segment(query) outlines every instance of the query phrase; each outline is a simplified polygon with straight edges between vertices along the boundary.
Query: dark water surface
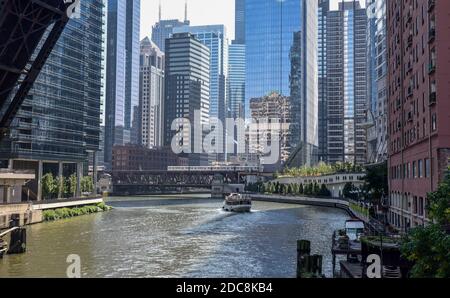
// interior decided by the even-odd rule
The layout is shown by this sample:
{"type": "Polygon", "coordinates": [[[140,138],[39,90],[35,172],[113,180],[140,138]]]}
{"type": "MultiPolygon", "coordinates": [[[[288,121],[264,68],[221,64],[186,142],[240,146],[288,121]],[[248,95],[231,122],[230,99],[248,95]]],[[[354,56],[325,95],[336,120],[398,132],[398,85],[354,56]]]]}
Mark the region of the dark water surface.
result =
{"type": "Polygon", "coordinates": [[[65,277],[67,268],[66,257],[71,254],[79,255],[81,259],[82,275],[86,277],[296,277],[296,241],[300,239],[312,240],[312,254],[324,254],[324,270],[328,277],[332,275],[330,250],[332,233],[336,229],[344,227],[344,223],[348,216],[344,211],[328,208],[259,202],[254,203],[254,211],[249,214],[234,214],[226,213],[221,210],[221,201],[208,199],[201,196],[190,198],[168,196],[156,197],[109,198],[108,204],[116,208],[109,212],[54,222],[35,225],[28,228],[28,250],[26,254],[6,257],[0,263],[0,277],[65,277]]]}

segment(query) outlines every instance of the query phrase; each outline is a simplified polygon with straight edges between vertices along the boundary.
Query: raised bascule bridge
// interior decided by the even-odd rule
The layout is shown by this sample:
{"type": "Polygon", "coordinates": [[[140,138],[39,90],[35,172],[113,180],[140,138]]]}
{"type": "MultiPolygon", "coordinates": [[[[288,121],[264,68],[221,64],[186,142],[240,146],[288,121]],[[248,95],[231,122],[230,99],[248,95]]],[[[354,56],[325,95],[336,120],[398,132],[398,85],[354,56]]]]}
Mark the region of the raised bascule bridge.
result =
{"type": "Polygon", "coordinates": [[[74,0],[0,0],[0,140],[8,136],[10,127],[18,111],[39,74],[74,11],[75,5],[80,1],[74,0]]]}
{"type": "MultiPolygon", "coordinates": [[[[0,142],[9,137],[10,129],[15,117],[61,35],[79,1],[75,0],[0,0],[0,142]]],[[[1,170],[0,187],[1,194],[0,205],[4,203],[8,204],[12,195],[12,189],[19,184],[23,185],[26,181],[34,179],[34,175],[14,171],[11,165],[6,169],[1,170]]]]}

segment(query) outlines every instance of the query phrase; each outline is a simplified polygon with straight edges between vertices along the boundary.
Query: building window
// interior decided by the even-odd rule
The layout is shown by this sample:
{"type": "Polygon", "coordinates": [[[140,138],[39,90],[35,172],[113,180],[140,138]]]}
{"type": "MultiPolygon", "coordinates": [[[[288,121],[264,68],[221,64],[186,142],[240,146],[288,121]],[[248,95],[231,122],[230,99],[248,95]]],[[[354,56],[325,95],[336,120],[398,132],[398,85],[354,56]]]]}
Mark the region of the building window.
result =
{"type": "Polygon", "coordinates": [[[430,178],[431,176],[431,166],[430,159],[425,159],[425,176],[426,178],[430,178]]]}
{"type": "Polygon", "coordinates": [[[417,178],[417,168],[415,160],[413,163],[413,170],[412,168],[413,172],[413,178],[417,178]]]}
{"type": "Polygon", "coordinates": [[[431,128],[434,133],[437,129],[437,115],[435,114],[432,115],[431,124],[431,128]]]}
{"type": "Polygon", "coordinates": [[[418,176],[419,178],[423,178],[423,160],[419,160],[418,163],[418,176]]]}

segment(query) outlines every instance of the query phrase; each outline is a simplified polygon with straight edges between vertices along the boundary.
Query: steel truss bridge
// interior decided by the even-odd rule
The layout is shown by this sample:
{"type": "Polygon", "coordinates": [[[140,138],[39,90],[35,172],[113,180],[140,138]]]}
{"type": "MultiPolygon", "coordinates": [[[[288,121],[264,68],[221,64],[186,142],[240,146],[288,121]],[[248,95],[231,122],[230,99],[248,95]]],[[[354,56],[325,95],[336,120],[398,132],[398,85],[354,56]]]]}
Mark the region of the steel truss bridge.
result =
{"type": "Polygon", "coordinates": [[[117,171],[112,173],[113,194],[146,194],[163,192],[168,191],[175,191],[181,189],[210,189],[213,182],[221,182],[225,184],[235,184],[244,183],[246,175],[257,175],[257,173],[245,172],[217,171],[200,171],[196,172],[184,171],[117,171]]]}
{"type": "Polygon", "coordinates": [[[77,0],[0,0],[0,140],[9,133],[9,129],[14,118],[39,74],[69,20],[70,11],[77,0]]]}

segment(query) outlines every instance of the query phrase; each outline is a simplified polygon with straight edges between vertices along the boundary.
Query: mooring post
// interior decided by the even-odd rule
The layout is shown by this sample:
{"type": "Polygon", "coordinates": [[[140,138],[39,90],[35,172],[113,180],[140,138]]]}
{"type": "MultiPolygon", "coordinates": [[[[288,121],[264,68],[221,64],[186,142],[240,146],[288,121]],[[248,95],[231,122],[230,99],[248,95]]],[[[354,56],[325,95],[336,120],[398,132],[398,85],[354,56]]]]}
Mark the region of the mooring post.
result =
{"type": "Polygon", "coordinates": [[[310,265],[310,259],[309,259],[311,251],[311,242],[307,240],[299,240],[297,243],[297,278],[301,278],[304,273],[309,271],[310,265]]]}

